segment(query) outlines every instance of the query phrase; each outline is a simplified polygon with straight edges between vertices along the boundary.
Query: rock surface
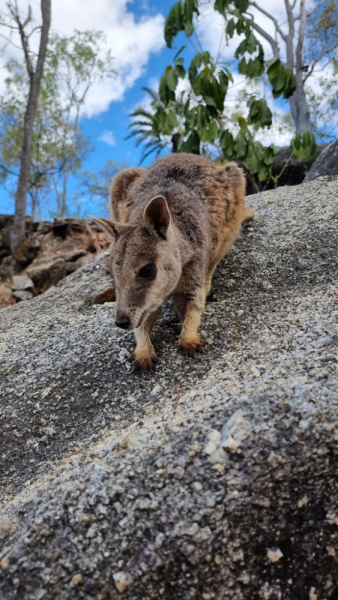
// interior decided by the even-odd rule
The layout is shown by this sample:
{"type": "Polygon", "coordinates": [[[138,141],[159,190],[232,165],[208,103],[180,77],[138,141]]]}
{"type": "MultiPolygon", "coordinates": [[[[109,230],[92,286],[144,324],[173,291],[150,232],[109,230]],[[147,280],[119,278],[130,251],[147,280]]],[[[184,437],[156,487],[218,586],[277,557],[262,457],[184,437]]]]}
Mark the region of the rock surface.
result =
{"type": "Polygon", "coordinates": [[[111,245],[111,239],[94,224],[86,220],[67,218],[61,220],[33,222],[28,216],[26,220],[26,234],[13,256],[10,253],[10,235],[13,217],[8,215],[0,215],[0,308],[12,305],[17,301],[27,300],[43,293],[69,274],[73,272],[92,261],[97,254],[111,245]],[[11,287],[13,292],[9,291],[11,287]]]}
{"type": "Polygon", "coordinates": [[[338,175],[338,138],[324,148],[323,152],[320,154],[305,177],[304,181],[307,182],[315,180],[319,177],[326,176],[334,176],[338,175]]]}
{"type": "Polygon", "coordinates": [[[205,341],[205,354],[196,361],[185,359],[177,351],[178,332],[169,303],[153,333],[159,361],[156,373],[141,379],[131,373],[127,357],[133,347],[133,334],[114,328],[114,304],[92,305],[86,298],[111,284],[102,255],[37,298],[2,310],[0,332],[0,420],[1,426],[0,599],[49,600],[149,600],[212,600],[325,600],[338,598],[338,235],[338,181],[324,178],[309,184],[267,192],[249,197],[258,217],[245,227],[237,244],[215,272],[213,301],[209,303],[200,328],[205,341]]]}

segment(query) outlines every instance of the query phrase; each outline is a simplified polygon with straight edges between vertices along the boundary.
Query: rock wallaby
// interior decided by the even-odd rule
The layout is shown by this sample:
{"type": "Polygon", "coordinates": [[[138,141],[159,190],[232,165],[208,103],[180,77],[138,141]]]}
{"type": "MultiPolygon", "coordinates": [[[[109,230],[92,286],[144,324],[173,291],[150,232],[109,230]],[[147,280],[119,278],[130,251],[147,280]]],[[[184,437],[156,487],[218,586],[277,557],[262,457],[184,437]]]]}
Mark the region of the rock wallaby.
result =
{"type": "Polygon", "coordinates": [[[230,249],[238,236],[243,223],[252,219],[254,215],[253,208],[244,208],[245,192],[245,178],[240,168],[234,163],[218,166],[210,160],[201,156],[185,154],[174,154],[159,159],[149,168],[131,168],[118,174],[113,181],[111,192],[111,220],[94,217],[90,217],[114,238],[115,243],[108,261],[108,269],[113,278],[114,287],[104,291],[96,297],[95,302],[116,301],[116,325],[124,329],[135,329],[136,347],[130,357],[135,370],[147,371],[153,368],[156,356],[150,337],[152,329],[160,314],[163,301],[168,295],[173,297],[175,311],[183,322],[178,344],[183,353],[191,355],[200,350],[202,344],[198,331],[206,297],[210,292],[212,276],[218,263],[230,249]]]}

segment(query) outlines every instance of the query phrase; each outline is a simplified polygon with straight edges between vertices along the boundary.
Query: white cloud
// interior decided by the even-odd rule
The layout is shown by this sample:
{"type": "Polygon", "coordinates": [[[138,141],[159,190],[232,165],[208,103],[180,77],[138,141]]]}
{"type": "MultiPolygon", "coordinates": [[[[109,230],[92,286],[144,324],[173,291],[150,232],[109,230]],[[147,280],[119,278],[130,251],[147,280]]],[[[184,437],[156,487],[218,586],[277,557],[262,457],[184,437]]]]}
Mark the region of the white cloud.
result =
{"type": "MultiPolygon", "coordinates": [[[[107,40],[107,46],[111,51],[114,58],[114,66],[117,72],[117,77],[95,84],[90,90],[86,98],[85,112],[88,117],[99,114],[108,109],[110,102],[123,99],[125,92],[133,86],[142,73],[149,60],[150,54],[159,52],[165,45],[163,36],[164,18],[161,14],[145,16],[138,20],[133,12],[128,8],[129,0],[97,0],[85,3],[81,0],[58,0],[52,3],[52,21],[51,30],[61,34],[71,34],[76,29],[81,31],[95,29],[103,32],[107,40]]],[[[4,54],[0,58],[0,94],[3,90],[6,71],[2,68],[7,60],[11,57],[22,59],[22,53],[8,44],[4,54]]],[[[41,16],[38,4],[33,2],[32,9],[37,22],[41,23],[41,16]]],[[[19,8],[24,16],[27,12],[27,0],[18,0],[19,8]]],[[[37,44],[38,40],[36,35],[33,43],[37,44]]]]}
{"type": "Polygon", "coordinates": [[[116,145],[116,141],[114,135],[112,131],[105,130],[98,139],[98,140],[103,142],[113,147],[116,145]]]}

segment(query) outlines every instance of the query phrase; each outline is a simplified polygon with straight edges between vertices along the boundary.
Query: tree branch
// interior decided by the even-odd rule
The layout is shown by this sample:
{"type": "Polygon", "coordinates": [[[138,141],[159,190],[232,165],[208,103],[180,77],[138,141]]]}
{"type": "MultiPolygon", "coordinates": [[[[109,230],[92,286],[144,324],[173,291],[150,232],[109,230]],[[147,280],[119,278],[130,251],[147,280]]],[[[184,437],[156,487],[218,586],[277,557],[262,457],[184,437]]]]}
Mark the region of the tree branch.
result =
{"type": "Polygon", "coordinates": [[[307,18],[311,17],[317,9],[321,6],[326,3],[327,0],[321,0],[313,9],[313,10],[308,13],[307,14],[307,18]]]}
{"type": "MultiPolygon", "coordinates": [[[[338,47],[338,39],[337,41],[331,48],[322,50],[320,54],[314,61],[310,68],[304,77],[303,82],[306,82],[307,80],[312,74],[316,65],[322,60],[326,54],[329,54],[338,47]]],[[[329,59],[328,63],[322,68],[325,68],[330,61],[329,59]]]]}
{"type": "Polygon", "coordinates": [[[31,80],[34,74],[34,68],[32,62],[31,62],[29,46],[28,42],[28,38],[25,32],[25,28],[31,20],[31,8],[30,6],[26,20],[22,24],[20,17],[17,2],[16,0],[14,6],[9,3],[8,6],[11,14],[14,20],[17,24],[25,57],[28,74],[31,80]]]}
{"type": "Polygon", "coordinates": [[[277,31],[284,41],[286,41],[286,37],[283,31],[282,31],[278,22],[273,16],[261,7],[254,2],[251,2],[251,6],[255,7],[255,8],[267,17],[274,23],[276,30],[277,31]]]}
{"type": "Polygon", "coordinates": [[[307,15],[306,14],[306,0],[301,0],[300,13],[300,18],[301,16],[300,22],[298,40],[296,50],[296,71],[300,70],[302,66],[302,57],[304,40],[305,36],[306,22],[307,15]]]}

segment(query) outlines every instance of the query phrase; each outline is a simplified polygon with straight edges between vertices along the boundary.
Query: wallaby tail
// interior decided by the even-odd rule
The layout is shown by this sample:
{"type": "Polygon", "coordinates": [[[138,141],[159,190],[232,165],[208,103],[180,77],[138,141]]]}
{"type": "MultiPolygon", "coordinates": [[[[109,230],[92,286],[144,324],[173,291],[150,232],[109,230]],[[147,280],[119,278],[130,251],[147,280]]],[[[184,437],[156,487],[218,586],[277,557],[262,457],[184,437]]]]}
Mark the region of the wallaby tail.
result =
{"type": "Polygon", "coordinates": [[[253,208],[251,207],[244,207],[242,215],[242,225],[247,222],[251,221],[254,217],[255,212],[253,208]]]}

